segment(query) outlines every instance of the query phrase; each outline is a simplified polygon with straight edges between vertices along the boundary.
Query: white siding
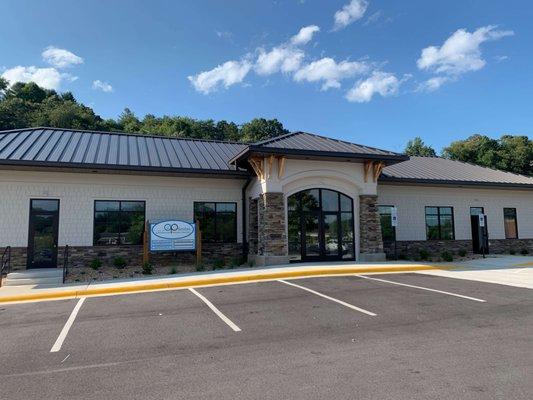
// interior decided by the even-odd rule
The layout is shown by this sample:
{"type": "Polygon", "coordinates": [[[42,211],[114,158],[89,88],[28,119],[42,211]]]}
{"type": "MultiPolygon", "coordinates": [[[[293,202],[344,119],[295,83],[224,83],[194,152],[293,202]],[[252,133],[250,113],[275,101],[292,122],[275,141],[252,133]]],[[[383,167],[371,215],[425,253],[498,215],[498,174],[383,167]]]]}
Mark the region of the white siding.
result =
{"type": "Polygon", "coordinates": [[[425,206],[450,206],[454,207],[455,236],[456,240],[471,239],[470,212],[470,207],[483,207],[488,220],[489,237],[493,239],[505,239],[503,216],[503,207],[516,208],[517,212],[518,229],[519,239],[533,238],[533,190],[481,189],[396,185],[389,185],[379,184],[378,189],[378,201],[380,205],[389,205],[396,206],[398,211],[398,217],[397,240],[426,240],[425,215],[425,206]]]}
{"type": "Polygon", "coordinates": [[[193,202],[198,201],[224,201],[237,203],[237,240],[242,243],[242,223],[241,191],[244,181],[235,179],[186,178],[170,177],[97,174],[63,173],[51,173],[27,171],[16,171],[0,170],[0,246],[27,246],[28,236],[29,204],[31,198],[52,198],[60,200],[59,245],[88,246],[93,245],[93,223],[94,201],[102,199],[117,200],[146,200],[146,219],[173,218],[193,220],[193,202]]]}

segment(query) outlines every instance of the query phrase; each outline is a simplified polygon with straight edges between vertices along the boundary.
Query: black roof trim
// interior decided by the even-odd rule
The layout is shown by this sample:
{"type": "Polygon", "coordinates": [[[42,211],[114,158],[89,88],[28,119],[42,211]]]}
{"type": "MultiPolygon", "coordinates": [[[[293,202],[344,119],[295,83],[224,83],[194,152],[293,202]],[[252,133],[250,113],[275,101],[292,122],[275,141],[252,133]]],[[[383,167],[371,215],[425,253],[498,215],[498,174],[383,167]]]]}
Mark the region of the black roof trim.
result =
{"type": "Polygon", "coordinates": [[[187,168],[154,167],[142,166],[120,165],[98,164],[59,162],[22,161],[0,160],[0,166],[27,167],[38,167],[62,169],[63,168],[71,168],[81,170],[110,171],[124,171],[143,172],[157,174],[201,175],[234,176],[248,177],[251,174],[246,170],[217,170],[209,169],[187,168]]]}
{"type": "Polygon", "coordinates": [[[410,183],[419,185],[434,186],[469,186],[480,187],[517,188],[528,189],[533,190],[533,185],[525,183],[514,183],[498,182],[476,181],[452,180],[427,179],[413,178],[400,178],[387,176],[382,174],[378,179],[378,183],[410,183]]]}

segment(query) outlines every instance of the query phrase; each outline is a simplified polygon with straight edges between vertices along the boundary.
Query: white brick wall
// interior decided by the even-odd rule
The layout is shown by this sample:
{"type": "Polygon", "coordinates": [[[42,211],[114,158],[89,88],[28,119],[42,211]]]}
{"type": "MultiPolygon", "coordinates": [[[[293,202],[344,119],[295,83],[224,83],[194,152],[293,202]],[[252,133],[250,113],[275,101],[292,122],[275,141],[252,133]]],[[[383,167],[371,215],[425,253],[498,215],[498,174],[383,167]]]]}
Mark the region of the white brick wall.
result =
{"type": "Polygon", "coordinates": [[[503,216],[503,207],[517,208],[518,233],[520,239],[533,238],[533,190],[482,189],[396,185],[389,185],[379,184],[378,189],[378,201],[380,205],[392,205],[398,208],[398,217],[397,240],[426,240],[425,215],[425,206],[454,206],[455,238],[459,240],[471,240],[470,207],[483,207],[488,220],[489,237],[493,239],[505,239],[503,216]]]}
{"type": "Polygon", "coordinates": [[[242,243],[242,224],[241,191],[244,181],[239,179],[223,179],[144,176],[101,174],[56,173],[0,170],[0,248],[7,245],[16,246],[27,246],[28,235],[29,205],[31,198],[51,198],[60,199],[59,245],[88,246],[93,245],[93,222],[94,200],[146,200],[146,219],[169,218],[177,218],[187,220],[193,220],[193,201],[225,201],[237,203],[237,240],[242,243]]]}

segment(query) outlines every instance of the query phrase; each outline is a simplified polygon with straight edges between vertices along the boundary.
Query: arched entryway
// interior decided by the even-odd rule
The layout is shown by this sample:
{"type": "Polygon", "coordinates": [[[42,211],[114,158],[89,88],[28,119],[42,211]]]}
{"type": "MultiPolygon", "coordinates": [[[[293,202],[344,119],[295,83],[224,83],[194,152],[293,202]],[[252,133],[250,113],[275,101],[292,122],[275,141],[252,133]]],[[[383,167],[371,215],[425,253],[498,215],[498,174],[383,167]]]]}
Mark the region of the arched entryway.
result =
{"type": "Polygon", "coordinates": [[[301,261],[355,260],[354,243],[354,228],[353,199],[339,192],[333,190],[316,188],[302,191],[289,196],[287,200],[288,214],[288,237],[289,257],[292,262],[301,261]]]}

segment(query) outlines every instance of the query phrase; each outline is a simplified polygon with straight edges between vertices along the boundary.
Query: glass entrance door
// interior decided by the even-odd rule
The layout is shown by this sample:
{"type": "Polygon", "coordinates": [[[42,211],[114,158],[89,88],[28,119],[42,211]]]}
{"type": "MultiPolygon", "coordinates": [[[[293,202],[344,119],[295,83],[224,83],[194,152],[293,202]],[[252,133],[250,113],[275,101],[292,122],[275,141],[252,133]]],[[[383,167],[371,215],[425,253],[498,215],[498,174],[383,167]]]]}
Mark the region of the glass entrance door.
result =
{"type": "Polygon", "coordinates": [[[353,201],[347,196],[335,191],[324,189],[309,189],[288,197],[288,233],[289,255],[291,261],[354,260],[353,207],[353,201]]]}
{"type": "Polygon", "coordinates": [[[30,203],[29,236],[27,266],[29,268],[52,268],[57,266],[57,247],[58,233],[59,211],[59,200],[45,199],[31,199],[30,203]]]}

